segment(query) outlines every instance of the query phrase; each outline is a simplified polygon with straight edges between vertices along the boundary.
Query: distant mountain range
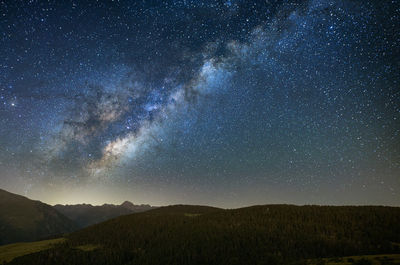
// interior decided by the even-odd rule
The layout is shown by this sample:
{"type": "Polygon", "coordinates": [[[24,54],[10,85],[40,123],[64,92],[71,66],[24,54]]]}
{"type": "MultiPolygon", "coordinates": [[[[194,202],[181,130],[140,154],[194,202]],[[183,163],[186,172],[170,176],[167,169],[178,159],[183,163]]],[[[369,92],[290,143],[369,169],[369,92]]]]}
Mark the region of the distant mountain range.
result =
{"type": "Polygon", "coordinates": [[[57,235],[74,231],[79,228],[75,223],[51,206],[39,201],[35,201],[19,195],[7,192],[7,191],[0,189],[0,245],[15,242],[36,240],[54,235],[57,235]]]}
{"type": "Polygon", "coordinates": [[[123,215],[141,212],[156,208],[149,205],[136,205],[128,201],[126,201],[120,205],[106,204],[99,206],[94,206],[89,204],[67,205],[59,205],[51,206],[41,202],[28,199],[28,198],[0,189],[0,245],[17,242],[39,240],[57,235],[58,236],[98,223],[123,215]]]}
{"type": "Polygon", "coordinates": [[[128,201],[126,201],[120,205],[106,204],[99,206],[94,206],[90,204],[64,205],[58,204],[54,206],[55,209],[73,221],[81,228],[108,220],[119,216],[124,215],[135,213],[142,212],[156,208],[146,204],[136,205],[128,201]]]}

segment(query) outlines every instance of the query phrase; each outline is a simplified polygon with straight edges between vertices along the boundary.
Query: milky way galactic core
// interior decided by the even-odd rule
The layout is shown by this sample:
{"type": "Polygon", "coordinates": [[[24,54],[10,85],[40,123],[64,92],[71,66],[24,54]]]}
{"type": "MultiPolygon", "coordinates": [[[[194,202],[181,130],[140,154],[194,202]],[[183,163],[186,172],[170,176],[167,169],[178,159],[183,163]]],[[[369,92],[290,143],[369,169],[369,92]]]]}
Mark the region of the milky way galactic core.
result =
{"type": "Polygon", "coordinates": [[[273,203],[316,204],[367,204],[400,205],[400,1],[317,0],[301,1],[190,1],[0,1],[0,187],[49,203],[117,203],[127,199],[134,202],[161,205],[177,203],[208,204],[226,207],[273,203]]]}

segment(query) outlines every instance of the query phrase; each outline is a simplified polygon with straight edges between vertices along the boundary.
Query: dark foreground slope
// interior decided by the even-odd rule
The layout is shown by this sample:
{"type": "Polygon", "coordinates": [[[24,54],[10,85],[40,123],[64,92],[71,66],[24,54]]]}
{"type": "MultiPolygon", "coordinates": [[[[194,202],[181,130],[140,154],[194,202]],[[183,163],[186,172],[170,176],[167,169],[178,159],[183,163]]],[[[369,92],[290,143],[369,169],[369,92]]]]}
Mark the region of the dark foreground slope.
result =
{"type": "Polygon", "coordinates": [[[81,228],[86,227],[90,225],[102,222],[119,216],[126,215],[134,213],[147,211],[156,208],[149,205],[135,205],[130,202],[126,201],[120,205],[106,204],[99,206],[95,206],[88,204],[66,205],[61,205],[59,204],[54,206],[55,209],[67,217],[72,220],[81,228]]]}
{"type": "Polygon", "coordinates": [[[192,206],[176,206],[164,207],[146,212],[121,217],[69,234],[67,242],[53,249],[17,258],[10,264],[166,264],[279,264],[304,264],[306,258],[327,257],[400,252],[398,245],[400,241],[400,208],[384,207],[337,207],[274,205],[265,205],[232,210],[192,206]]]}
{"type": "Polygon", "coordinates": [[[31,200],[25,197],[5,191],[0,189],[0,245],[14,242],[40,240],[39,239],[53,235],[57,235],[75,230],[76,230],[75,224],[67,218],[48,205],[38,201],[31,200]]]}

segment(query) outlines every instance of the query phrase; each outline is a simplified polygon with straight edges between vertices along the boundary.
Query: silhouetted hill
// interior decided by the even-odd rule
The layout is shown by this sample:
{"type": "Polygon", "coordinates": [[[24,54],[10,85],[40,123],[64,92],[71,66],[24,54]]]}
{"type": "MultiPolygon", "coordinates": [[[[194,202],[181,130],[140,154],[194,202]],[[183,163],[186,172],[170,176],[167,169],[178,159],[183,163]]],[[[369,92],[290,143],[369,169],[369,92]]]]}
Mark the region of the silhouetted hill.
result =
{"type": "Polygon", "coordinates": [[[5,244],[14,242],[40,240],[38,239],[73,231],[77,228],[73,222],[50,206],[39,201],[35,201],[19,195],[7,192],[7,191],[0,189],[0,244],[5,244]]]}
{"type": "Polygon", "coordinates": [[[263,264],[267,265],[290,264],[306,264],[306,259],[324,257],[339,257],[352,255],[388,253],[400,253],[400,208],[392,207],[376,207],[372,206],[354,207],[271,205],[257,206],[231,210],[225,210],[211,207],[176,205],[119,217],[78,231],[69,235],[66,242],[52,249],[17,258],[10,264],[127,264],[191,264],[238,264],[263,264]]]}
{"type": "Polygon", "coordinates": [[[72,220],[81,228],[108,220],[122,215],[132,214],[132,213],[145,211],[156,208],[149,205],[135,205],[130,202],[126,201],[120,205],[106,204],[99,206],[94,206],[90,204],[64,205],[59,204],[54,206],[55,209],[66,216],[72,220]]]}

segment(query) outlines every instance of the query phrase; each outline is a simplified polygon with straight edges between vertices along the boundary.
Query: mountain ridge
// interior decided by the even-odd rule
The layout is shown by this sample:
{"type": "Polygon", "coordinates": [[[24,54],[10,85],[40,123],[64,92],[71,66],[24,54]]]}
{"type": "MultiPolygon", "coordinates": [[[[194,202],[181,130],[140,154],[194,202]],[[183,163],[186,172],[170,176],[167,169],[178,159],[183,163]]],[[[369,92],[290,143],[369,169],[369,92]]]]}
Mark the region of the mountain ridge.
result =
{"type": "Polygon", "coordinates": [[[37,200],[32,200],[26,197],[0,189],[0,245],[15,242],[36,240],[60,234],[71,232],[78,228],[75,223],[49,205],[37,200]]]}
{"type": "Polygon", "coordinates": [[[108,220],[117,217],[134,213],[146,211],[157,208],[147,204],[136,205],[128,201],[124,201],[121,205],[109,204],[98,205],[84,204],[78,204],[68,205],[57,204],[52,207],[72,220],[81,228],[82,228],[108,220]]]}

